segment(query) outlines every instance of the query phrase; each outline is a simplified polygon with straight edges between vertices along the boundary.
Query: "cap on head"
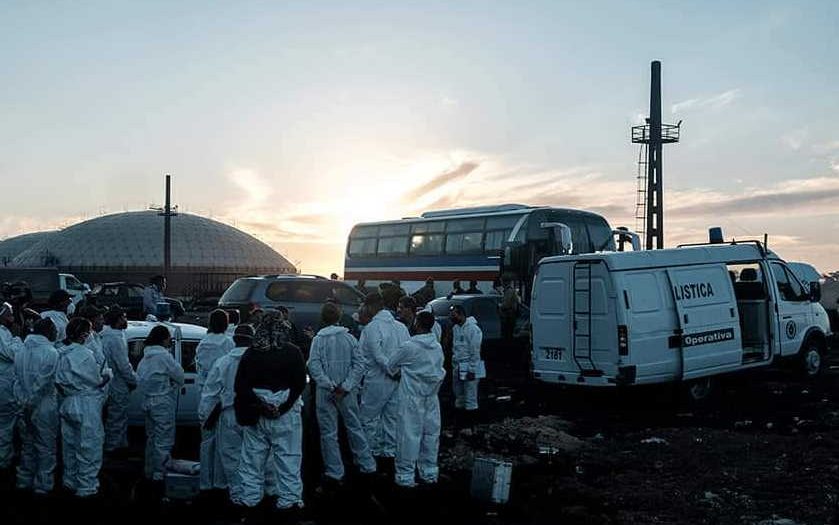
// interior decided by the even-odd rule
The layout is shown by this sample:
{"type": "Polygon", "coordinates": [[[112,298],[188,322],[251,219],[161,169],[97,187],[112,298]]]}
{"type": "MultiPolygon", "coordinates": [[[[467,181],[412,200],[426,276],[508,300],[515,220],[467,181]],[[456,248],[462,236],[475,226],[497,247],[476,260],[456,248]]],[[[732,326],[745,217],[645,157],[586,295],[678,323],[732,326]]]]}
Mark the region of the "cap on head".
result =
{"type": "Polygon", "coordinates": [[[239,347],[249,347],[253,342],[255,335],[255,331],[254,327],[248,324],[240,324],[235,328],[233,337],[235,344],[239,347]]]}
{"type": "Polygon", "coordinates": [[[49,298],[49,306],[54,307],[58,307],[63,305],[66,301],[71,299],[72,296],[65,290],[59,289],[52,292],[49,298]]]}
{"type": "Polygon", "coordinates": [[[51,341],[55,340],[57,336],[57,330],[52,320],[48,318],[40,319],[33,325],[33,334],[40,335],[45,337],[51,341]]]}
{"type": "Polygon", "coordinates": [[[422,311],[418,313],[415,321],[416,325],[424,332],[430,332],[433,328],[435,321],[434,315],[430,312],[426,311],[422,311]]]}
{"type": "Polygon", "coordinates": [[[113,305],[105,312],[104,316],[106,324],[110,326],[114,325],[118,321],[126,314],[122,307],[118,305],[113,305]]]}
{"type": "Polygon", "coordinates": [[[89,320],[92,320],[105,313],[106,311],[105,309],[101,309],[91,304],[86,305],[79,311],[78,316],[82,317],[89,320]]]}

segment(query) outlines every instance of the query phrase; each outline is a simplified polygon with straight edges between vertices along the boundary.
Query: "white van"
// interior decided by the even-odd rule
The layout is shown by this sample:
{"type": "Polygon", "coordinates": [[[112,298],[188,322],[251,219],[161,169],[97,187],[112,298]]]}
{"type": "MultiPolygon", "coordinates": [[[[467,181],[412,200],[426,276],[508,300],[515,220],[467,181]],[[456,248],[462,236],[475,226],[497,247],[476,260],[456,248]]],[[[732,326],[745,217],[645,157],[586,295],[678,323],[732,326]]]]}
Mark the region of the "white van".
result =
{"type": "MultiPolygon", "coordinates": [[[[128,342],[129,360],[135,372],[143,355],[145,345],[144,341],[154,326],[160,324],[168,327],[172,335],[172,344],[171,351],[176,361],[180,363],[185,372],[185,381],[178,393],[177,410],[177,425],[199,425],[198,410],[198,404],[200,400],[200,393],[196,384],[197,373],[195,363],[196,350],[199,343],[206,333],[206,328],[200,326],[180,323],[166,323],[139,321],[129,321],[125,334],[128,342]]],[[[135,389],[131,394],[129,408],[129,425],[143,426],[145,422],[142,408],[143,396],[139,389],[135,389]]]]}
{"type": "Polygon", "coordinates": [[[797,358],[805,375],[816,376],[821,370],[830,330],[827,314],[819,302],[820,284],[811,282],[806,289],[785,262],[757,243],[713,244],[649,251],[608,253],[544,258],[538,266],[531,303],[533,375],[544,382],[594,386],[688,382],[690,397],[703,398],[710,392],[711,376],[773,364],[783,358],[797,358]]]}

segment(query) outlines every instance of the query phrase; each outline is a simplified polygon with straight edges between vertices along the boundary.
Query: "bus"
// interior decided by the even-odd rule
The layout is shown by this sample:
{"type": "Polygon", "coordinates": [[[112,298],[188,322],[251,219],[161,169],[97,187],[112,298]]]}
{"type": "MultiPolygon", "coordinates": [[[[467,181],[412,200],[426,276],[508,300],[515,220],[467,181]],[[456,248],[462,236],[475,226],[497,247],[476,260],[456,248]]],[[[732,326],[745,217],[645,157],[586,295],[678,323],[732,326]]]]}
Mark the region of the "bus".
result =
{"type": "Polygon", "coordinates": [[[563,254],[581,254],[615,250],[614,232],[604,217],[593,213],[579,210],[549,207],[537,207],[518,204],[498,205],[425,212],[421,216],[388,221],[358,224],[351,230],[346,248],[344,279],[356,284],[362,279],[370,290],[380,283],[398,281],[409,294],[421,287],[429,277],[435,280],[436,295],[443,295],[452,290],[452,281],[461,280],[464,290],[473,279],[484,293],[491,292],[497,279],[509,279],[519,288],[523,299],[527,302],[536,264],[544,257],[563,254]]]}

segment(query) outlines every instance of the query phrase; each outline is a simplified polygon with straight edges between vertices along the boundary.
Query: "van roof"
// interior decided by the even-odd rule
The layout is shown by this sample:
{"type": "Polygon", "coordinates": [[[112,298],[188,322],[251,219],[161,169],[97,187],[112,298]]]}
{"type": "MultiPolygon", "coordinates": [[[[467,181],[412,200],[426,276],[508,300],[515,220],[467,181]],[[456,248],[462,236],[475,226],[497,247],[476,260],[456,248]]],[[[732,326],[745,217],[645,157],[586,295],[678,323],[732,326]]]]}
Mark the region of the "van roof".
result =
{"type": "Polygon", "coordinates": [[[599,260],[605,262],[609,269],[613,271],[619,271],[662,267],[717,263],[745,263],[752,262],[766,258],[778,258],[771,251],[764,254],[757,244],[711,244],[707,245],[655,250],[647,250],[632,252],[603,252],[592,254],[569,256],[553,256],[541,260],[539,265],[557,262],[565,262],[591,260],[599,260]]]}

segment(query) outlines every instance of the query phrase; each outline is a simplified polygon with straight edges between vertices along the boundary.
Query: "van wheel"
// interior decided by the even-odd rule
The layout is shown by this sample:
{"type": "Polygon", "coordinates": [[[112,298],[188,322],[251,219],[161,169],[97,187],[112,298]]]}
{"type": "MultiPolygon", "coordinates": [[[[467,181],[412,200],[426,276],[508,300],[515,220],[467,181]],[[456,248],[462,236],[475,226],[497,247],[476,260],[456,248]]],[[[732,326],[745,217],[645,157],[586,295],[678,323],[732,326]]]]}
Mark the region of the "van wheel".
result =
{"type": "Polygon", "coordinates": [[[805,344],[798,356],[799,366],[799,371],[804,378],[814,378],[820,375],[823,369],[824,362],[823,355],[824,353],[822,345],[816,340],[811,338],[805,344]]]}
{"type": "Polygon", "coordinates": [[[716,383],[711,376],[688,381],[683,384],[683,395],[686,401],[690,404],[698,405],[706,403],[714,395],[716,388],[716,383]]]}

